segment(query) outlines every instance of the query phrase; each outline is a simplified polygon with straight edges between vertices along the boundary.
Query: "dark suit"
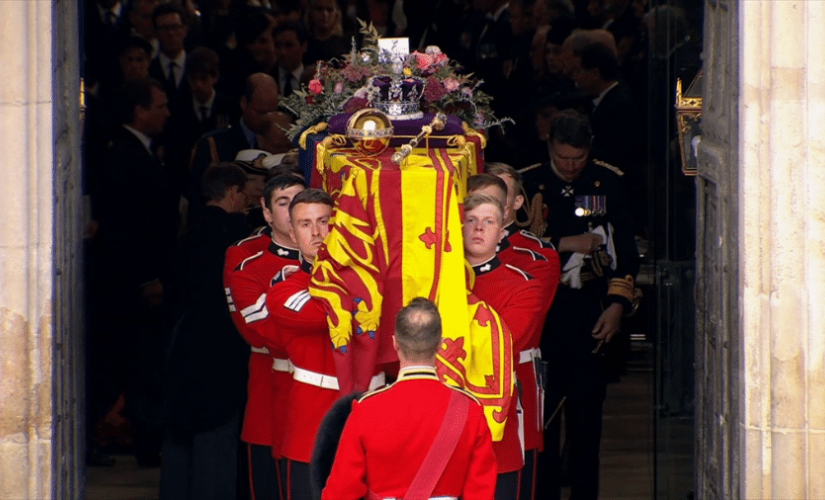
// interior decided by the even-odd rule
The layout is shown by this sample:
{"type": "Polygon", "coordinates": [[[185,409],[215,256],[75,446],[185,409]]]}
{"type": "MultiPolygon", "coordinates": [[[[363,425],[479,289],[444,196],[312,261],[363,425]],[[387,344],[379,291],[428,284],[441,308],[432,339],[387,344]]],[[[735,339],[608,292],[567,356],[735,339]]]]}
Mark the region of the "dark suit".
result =
{"type": "Polygon", "coordinates": [[[218,207],[206,206],[198,224],[182,237],[177,249],[174,270],[176,328],[166,368],[164,385],[167,422],[164,438],[160,493],[162,498],[234,498],[236,484],[237,448],[241,430],[239,417],[243,410],[246,397],[247,366],[250,353],[248,345],[235,329],[226,304],[226,294],[223,288],[223,268],[226,249],[251,231],[242,214],[231,214],[218,207]]]}
{"type": "Polygon", "coordinates": [[[162,423],[161,402],[159,398],[161,355],[166,338],[164,305],[151,306],[141,297],[141,285],[157,280],[165,281],[177,231],[178,213],[178,198],[166,171],[134,134],[119,125],[112,133],[112,140],[104,154],[100,174],[91,198],[101,227],[95,239],[91,258],[94,276],[90,288],[90,326],[101,345],[101,368],[97,375],[112,383],[115,396],[122,390],[126,401],[126,412],[135,429],[135,454],[140,462],[156,460],[160,445],[160,427],[162,423]]]}
{"type": "Polygon", "coordinates": [[[121,75],[117,60],[118,51],[122,42],[130,34],[125,17],[126,7],[121,7],[121,16],[113,20],[113,24],[103,23],[95,0],[86,1],[83,23],[83,48],[85,59],[84,63],[86,89],[100,82],[105,86],[110,86],[121,75]]]}
{"type": "MultiPolygon", "coordinates": [[[[161,66],[159,55],[150,62],[149,71],[149,76],[159,81],[163,86],[169,102],[170,109],[178,104],[178,102],[184,102],[191,99],[191,91],[188,83],[185,77],[181,76],[179,85],[170,79],[165,76],[164,70],[161,66]]],[[[175,69],[176,75],[182,75],[184,68],[180,67],[175,69]]]]}
{"type": "Polygon", "coordinates": [[[164,133],[159,140],[164,145],[164,161],[176,178],[176,183],[183,194],[183,189],[188,181],[190,163],[192,158],[192,151],[198,139],[207,132],[226,126],[229,122],[231,105],[222,93],[216,93],[215,99],[207,112],[207,118],[203,122],[196,112],[191,95],[184,99],[174,103],[170,110],[171,115],[165,127],[164,133]]]}
{"type": "Polygon", "coordinates": [[[591,113],[591,124],[594,135],[590,157],[596,158],[618,167],[626,174],[623,180],[628,190],[627,194],[632,206],[632,210],[636,218],[636,222],[640,225],[646,220],[647,186],[647,171],[645,159],[646,128],[644,127],[643,117],[639,115],[639,108],[633,101],[626,84],[620,82],[608,92],[591,113]]]}
{"type": "Polygon", "coordinates": [[[190,221],[196,220],[202,210],[204,204],[201,198],[200,189],[201,180],[206,169],[212,161],[209,142],[209,138],[213,138],[219,161],[234,161],[236,155],[239,151],[252,148],[258,144],[251,144],[245,135],[240,124],[234,124],[228,127],[210,132],[202,136],[196,143],[190,168],[189,183],[186,195],[189,202],[190,221]]]}
{"type": "Polygon", "coordinates": [[[641,118],[638,114],[638,108],[634,103],[625,84],[620,81],[616,86],[609,90],[602,100],[591,113],[591,125],[594,135],[592,147],[592,156],[618,167],[629,174],[640,169],[640,159],[643,153],[642,146],[644,142],[645,132],[641,125],[641,118]]]}

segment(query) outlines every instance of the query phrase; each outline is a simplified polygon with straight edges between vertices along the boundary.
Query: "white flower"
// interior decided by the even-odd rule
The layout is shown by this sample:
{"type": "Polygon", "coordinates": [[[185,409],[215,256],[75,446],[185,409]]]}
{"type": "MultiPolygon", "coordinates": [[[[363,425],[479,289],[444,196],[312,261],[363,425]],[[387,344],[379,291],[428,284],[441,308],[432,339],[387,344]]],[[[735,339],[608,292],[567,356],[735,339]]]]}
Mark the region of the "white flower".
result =
{"type": "Polygon", "coordinates": [[[426,46],[425,53],[429,55],[434,56],[441,54],[442,52],[439,47],[434,45],[426,46]]]}

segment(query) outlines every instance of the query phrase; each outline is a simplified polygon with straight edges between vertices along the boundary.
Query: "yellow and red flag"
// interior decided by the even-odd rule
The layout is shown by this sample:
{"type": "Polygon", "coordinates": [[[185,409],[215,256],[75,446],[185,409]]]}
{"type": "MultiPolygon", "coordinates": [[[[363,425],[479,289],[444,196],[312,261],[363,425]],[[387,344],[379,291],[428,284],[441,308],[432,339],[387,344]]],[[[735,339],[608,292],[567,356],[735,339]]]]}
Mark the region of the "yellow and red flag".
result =
{"type": "Polygon", "coordinates": [[[375,157],[363,157],[350,149],[326,150],[324,188],[336,194],[336,208],[331,230],[316,259],[310,289],[311,295],[323,301],[326,307],[339,384],[343,393],[366,388],[377,364],[396,360],[391,340],[395,314],[414,297],[425,297],[436,303],[441,313],[445,340],[439,353],[439,372],[444,382],[463,387],[483,402],[494,439],[500,439],[513,388],[512,349],[509,332],[492,309],[473,298],[468,305],[458,198],[462,193],[455,182],[468,172],[468,156],[445,149],[417,150],[401,168],[390,162],[391,150],[375,157]]]}

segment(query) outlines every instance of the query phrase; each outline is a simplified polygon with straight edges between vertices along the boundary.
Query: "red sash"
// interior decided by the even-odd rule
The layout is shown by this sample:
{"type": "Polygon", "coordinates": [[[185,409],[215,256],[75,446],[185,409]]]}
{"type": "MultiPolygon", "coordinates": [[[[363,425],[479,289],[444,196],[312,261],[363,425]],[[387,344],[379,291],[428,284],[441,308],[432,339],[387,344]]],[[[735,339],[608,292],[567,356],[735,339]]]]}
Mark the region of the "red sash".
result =
{"type": "MultiPolygon", "coordinates": [[[[455,390],[451,395],[444,418],[434,441],[403,499],[404,500],[427,500],[431,495],[456,447],[463,430],[469,406],[469,398],[455,390]]],[[[364,500],[382,500],[382,497],[369,489],[364,500]]]]}

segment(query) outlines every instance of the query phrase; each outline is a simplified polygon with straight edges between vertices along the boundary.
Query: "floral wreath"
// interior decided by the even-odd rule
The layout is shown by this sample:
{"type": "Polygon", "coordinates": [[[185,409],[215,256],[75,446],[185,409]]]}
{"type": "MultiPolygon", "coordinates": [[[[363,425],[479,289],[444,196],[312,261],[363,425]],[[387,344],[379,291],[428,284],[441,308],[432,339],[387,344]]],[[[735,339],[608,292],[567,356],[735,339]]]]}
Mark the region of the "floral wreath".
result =
{"type": "Polygon", "coordinates": [[[341,59],[334,58],[329,61],[319,61],[314,78],[304,87],[281,99],[281,106],[297,117],[297,121],[285,132],[291,140],[305,129],[340,113],[352,113],[361,109],[375,107],[378,102],[386,100],[390,80],[394,77],[400,77],[404,100],[415,99],[419,101],[421,111],[430,113],[441,112],[455,116],[476,129],[485,129],[513,121],[509,118],[497,119],[489,105],[492,97],[478,89],[483,80],[459,73],[461,66],[455,61],[451,60],[436,46],[428,46],[424,53],[414,51],[401,61],[391,62],[387,52],[378,50],[379,36],[373,25],[359,20],[365,44],[360,51],[356,50],[354,38],[352,51],[341,59]]]}

